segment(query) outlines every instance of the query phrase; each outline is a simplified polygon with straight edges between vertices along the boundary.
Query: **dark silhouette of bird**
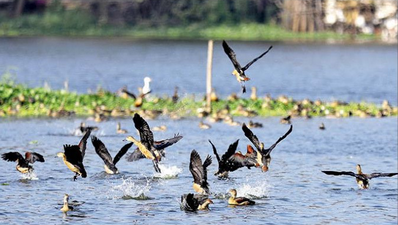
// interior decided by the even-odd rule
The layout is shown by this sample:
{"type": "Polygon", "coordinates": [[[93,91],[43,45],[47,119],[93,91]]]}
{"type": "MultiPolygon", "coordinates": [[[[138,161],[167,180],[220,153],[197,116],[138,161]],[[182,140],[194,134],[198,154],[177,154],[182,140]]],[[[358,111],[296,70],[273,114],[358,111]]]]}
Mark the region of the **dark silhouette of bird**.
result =
{"type": "Polygon", "coordinates": [[[217,150],[213,143],[209,140],[209,142],[212,146],[213,150],[213,152],[215,155],[218,162],[218,171],[213,175],[215,175],[221,178],[226,178],[228,177],[228,173],[236,170],[245,166],[249,168],[259,166],[259,165],[254,158],[248,157],[244,155],[239,152],[235,153],[239,142],[239,140],[236,141],[228,147],[227,151],[223,154],[221,158],[220,157],[217,152],[217,150]]]}
{"type": "MultiPolygon", "coordinates": [[[[162,157],[165,157],[165,153],[166,153],[165,149],[170,146],[176,143],[183,138],[183,136],[178,134],[175,134],[173,138],[166,139],[158,141],[154,141],[154,146],[159,152],[161,156],[160,161],[162,157]]],[[[139,160],[143,158],[146,158],[137,147],[132,153],[127,156],[127,161],[129,161],[130,162],[139,160]]]]}
{"type": "Polygon", "coordinates": [[[192,212],[196,212],[198,210],[208,210],[209,208],[208,209],[209,204],[213,204],[213,202],[212,200],[208,198],[208,195],[196,194],[188,193],[190,194],[185,194],[181,196],[180,209],[184,211],[192,212]]]}
{"type": "Polygon", "coordinates": [[[112,158],[108,150],[102,141],[95,136],[91,136],[91,140],[96,152],[104,162],[105,163],[104,168],[106,173],[111,174],[116,174],[120,173],[116,166],[117,163],[124,155],[133,144],[132,142],[127,144],[122,147],[112,160],[112,158]]]}
{"type": "Polygon", "coordinates": [[[161,159],[162,156],[160,151],[155,148],[153,134],[148,124],[139,114],[135,113],[133,119],[135,126],[135,127],[138,131],[140,135],[140,141],[139,141],[132,136],[128,136],[125,140],[132,142],[137,146],[139,150],[147,159],[151,159],[153,163],[154,168],[156,172],[161,173],[158,163],[161,159]]]}
{"type": "Polygon", "coordinates": [[[84,159],[87,142],[87,140],[91,133],[91,130],[88,130],[85,134],[81,140],[78,145],[64,145],[64,152],[61,152],[57,154],[57,156],[62,158],[65,164],[71,171],[75,173],[75,175],[73,178],[74,182],[75,181],[79,175],[83,178],[87,178],[87,174],[83,164],[83,159],[84,159]]]}
{"type": "Polygon", "coordinates": [[[291,124],[291,115],[288,115],[288,116],[281,118],[280,121],[281,124],[291,124]]]}
{"type": "Polygon", "coordinates": [[[251,61],[243,67],[241,67],[241,66],[238,61],[237,61],[235,52],[231,49],[225,40],[223,40],[222,44],[224,51],[227,55],[231,61],[235,69],[232,73],[236,78],[239,83],[240,83],[242,88],[242,92],[244,93],[246,92],[246,88],[245,87],[244,82],[250,80],[250,78],[246,76],[245,72],[251,65],[270,51],[270,49],[274,46],[270,46],[267,51],[266,51],[251,61]]]}
{"type": "Polygon", "coordinates": [[[34,170],[30,163],[32,164],[37,161],[40,162],[45,162],[44,158],[41,154],[34,152],[26,152],[25,154],[25,158],[18,152],[10,152],[2,154],[2,158],[3,160],[17,162],[16,170],[22,173],[29,173],[33,171],[34,170]]]}
{"type": "Polygon", "coordinates": [[[247,127],[245,123],[242,125],[242,129],[245,135],[253,144],[257,150],[257,151],[253,152],[253,158],[255,157],[258,163],[262,166],[262,170],[263,172],[267,172],[269,168],[269,165],[271,161],[271,157],[270,155],[272,151],[277,145],[280,142],[284,139],[292,132],[293,127],[291,124],[289,130],[272,145],[267,149],[264,148],[264,143],[260,142],[256,135],[254,135],[252,131],[247,127]]]}
{"type": "Polygon", "coordinates": [[[189,169],[192,175],[194,180],[193,183],[193,188],[197,193],[202,194],[206,194],[206,195],[210,194],[209,187],[209,185],[207,181],[207,167],[212,163],[211,156],[209,155],[208,154],[203,164],[199,154],[198,154],[196,150],[192,150],[190,157],[190,162],[189,169]]]}
{"type": "Polygon", "coordinates": [[[369,180],[373,178],[380,177],[391,177],[397,175],[398,175],[398,173],[376,173],[366,174],[362,172],[360,164],[357,164],[356,169],[357,169],[357,173],[356,173],[349,171],[321,171],[324,173],[328,175],[333,175],[337,176],[342,175],[347,175],[352,176],[356,178],[357,185],[358,185],[360,189],[368,189],[369,187],[369,180]]]}

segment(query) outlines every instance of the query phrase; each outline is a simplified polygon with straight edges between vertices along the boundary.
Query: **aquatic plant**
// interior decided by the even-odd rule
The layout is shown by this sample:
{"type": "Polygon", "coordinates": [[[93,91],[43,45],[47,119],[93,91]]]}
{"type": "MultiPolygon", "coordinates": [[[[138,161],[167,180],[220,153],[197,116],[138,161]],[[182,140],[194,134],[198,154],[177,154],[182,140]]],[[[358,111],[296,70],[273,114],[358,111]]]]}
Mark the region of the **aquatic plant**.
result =
{"type": "MultiPolygon", "coordinates": [[[[20,117],[37,117],[92,116],[115,117],[132,116],[136,111],[150,117],[155,117],[161,114],[172,117],[181,117],[204,116],[197,111],[205,108],[205,100],[196,98],[192,95],[188,95],[174,103],[171,97],[167,96],[157,97],[153,97],[149,100],[143,99],[142,106],[136,107],[134,99],[121,97],[116,94],[103,89],[99,89],[94,93],[80,94],[63,90],[53,90],[41,87],[32,88],[19,84],[15,84],[9,81],[0,83],[0,117],[7,117],[11,116],[20,117]]],[[[212,103],[211,114],[207,115],[221,119],[228,114],[234,116],[285,116],[289,114],[298,117],[326,116],[335,117],[347,117],[351,116],[368,117],[398,116],[397,107],[393,107],[387,101],[380,105],[366,102],[352,102],[348,103],[337,101],[330,102],[312,101],[307,99],[301,100],[296,100],[283,96],[276,98],[267,96],[254,100],[241,98],[237,99],[221,99],[212,103]]]]}

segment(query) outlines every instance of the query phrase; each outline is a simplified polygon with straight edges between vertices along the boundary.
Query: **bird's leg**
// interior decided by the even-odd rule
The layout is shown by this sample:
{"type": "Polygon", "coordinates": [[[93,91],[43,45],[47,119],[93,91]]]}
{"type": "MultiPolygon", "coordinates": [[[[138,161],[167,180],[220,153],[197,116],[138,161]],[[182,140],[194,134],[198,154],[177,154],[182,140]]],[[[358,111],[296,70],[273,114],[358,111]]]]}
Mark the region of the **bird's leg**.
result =
{"type": "Polygon", "coordinates": [[[74,182],[77,178],[78,175],[77,172],[73,178],[73,180],[74,182]]]}

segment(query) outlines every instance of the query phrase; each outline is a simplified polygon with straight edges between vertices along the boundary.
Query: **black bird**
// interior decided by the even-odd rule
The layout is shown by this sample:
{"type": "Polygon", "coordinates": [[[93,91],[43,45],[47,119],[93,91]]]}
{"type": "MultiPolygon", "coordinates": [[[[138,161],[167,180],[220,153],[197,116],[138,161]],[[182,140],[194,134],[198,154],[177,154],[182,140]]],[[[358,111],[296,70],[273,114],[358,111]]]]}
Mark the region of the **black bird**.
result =
{"type": "MultiPolygon", "coordinates": [[[[162,157],[165,157],[165,149],[170,146],[176,143],[183,138],[183,136],[178,134],[175,134],[173,138],[166,139],[158,141],[154,141],[154,148],[158,150],[162,157]]],[[[137,147],[132,153],[127,156],[127,161],[129,161],[130,162],[139,160],[145,157],[137,147]]]]}
{"type": "Polygon", "coordinates": [[[185,194],[181,196],[180,209],[184,211],[192,212],[196,212],[198,210],[206,210],[210,209],[208,207],[209,204],[213,204],[213,201],[207,197],[209,196],[208,195],[204,195],[198,194],[195,195],[191,193],[187,194],[185,194]]]}
{"type": "Polygon", "coordinates": [[[140,141],[139,141],[132,136],[128,136],[125,140],[132,142],[137,146],[139,150],[146,158],[151,159],[156,172],[161,173],[161,171],[158,165],[158,163],[160,160],[162,156],[159,150],[156,149],[154,143],[154,139],[153,134],[148,124],[139,114],[135,113],[133,119],[135,126],[135,128],[139,131],[140,137],[140,141]]]}
{"type": "Polygon", "coordinates": [[[95,136],[91,136],[91,140],[96,152],[104,162],[105,163],[104,168],[106,173],[111,174],[118,174],[119,172],[115,165],[123,156],[133,144],[132,142],[127,144],[123,146],[113,159],[112,161],[112,158],[108,150],[102,141],[95,136]]]}
{"type": "Polygon", "coordinates": [[[57,154],[58,157],[62,157],[63,160],[66,166],[73,172],[75,172],[75,176],[73,178],[74,182],[76,180],[79,175],[86,179],[87,175],[83,163],[83,159],[84,159],[87,142],[87,140],[91,133],[91,130],[88,130],[85,134],[81,140],[78,145],[64,145],[64,152],[61,152],[57,154]]]}
{"type": "Polygon", "coordinates": [[[194,190],[200,194],[206,194],[206,195],[210,194],[209,187],[209,185],[207,181],[207,168],[212,162],[211,157],[212,156],[208,155],[203,163],[199,155],[196,150],[192,150],[190,157],[190,163],[189,168],[194,180],[193,187],[194,190]]]}
{"type": "Polygon", "coordinates": [[[17,163],[16,170],[22,173],[29,173],[33,171],[34,170],[32,166],[28,164],[30,163],[32,164],[36,161],[41,162],[45,162],[44,158],[41,154],[34,152],[26,152],[25,154],[25,158],[18,152],[10,152],[2,154],[2,156],[3,160],[10,161],[17,161],[17,163]]]}
{"type": "Polygon", "coordinates": [[[245,166],[249,168],[249,169],[253,166],[258,166],[258,164],[255,159],[251,158],[252,157],[247,157],[239,152],[235,154],[238,144],[239,140],[236,141],[228,147],[228,150],[223,154],[221,158],[220,157],[217,152],[216,148],[213,143],[209,140],[210,144],[211,144],[213,149],[213,153],[214,153],[218,162],[218,170],[214,175],[218,176],[221,178],[226,178],[228,177],[228,173],[236,170],[240,168],[245,166]]]}
{"type": "Polygon", "coordinates": [[[236,77],[237,81],[241,84],[242,90],[243,93],[247,92],[245,87],[244,82],[250,80],[250,78],[246,76],[245,72],[251,65],[270,51],[270,49],[274,46],[270,46],[267,51],[266,51],[256,58],[251,61],[242,68],[238,61],[237,61],[235,52],[230,48],[225,40],[223,40],[222,44],[224,51],[227,55],[231,61],[235,69],[232,73],[236,77]]]}
{"type": "Polygon", "coordinates": [[[263,172],[267,172],[269,168],[269,165],[271,161],[271,157],[270,155],[272,151],[277,145],[280,142],[284,139],[292,132],[293,127],[291,124],[289,130],[272,145],[267,149],[264,148],[264,144],[258,140],[257,136],[253,134],[253,132],[247,127],[245,123],[242,125],[242,129],[245,135],[253,144],[257,150],[257,151],[253,152],[253,158],[255,157],[258,163],[262,166],[262,170],[263,172]]]}
{"type": "Polygon", "coordinates": [[[357,169],[357,173],[356,173],[349,171],[321,171],[324,173],[328,175],[333,175],[337,176],[342,175],[347,175],[352,176],[356,178],[356,181],[360,189],[368,189],[369,187],[369,180],[373,178],[380,177],[391,177],[397,175],[398,173],[376,173],[366,174],[362,173],[361,167],[360,164],[357,164],[356,169],[357,169]]]}

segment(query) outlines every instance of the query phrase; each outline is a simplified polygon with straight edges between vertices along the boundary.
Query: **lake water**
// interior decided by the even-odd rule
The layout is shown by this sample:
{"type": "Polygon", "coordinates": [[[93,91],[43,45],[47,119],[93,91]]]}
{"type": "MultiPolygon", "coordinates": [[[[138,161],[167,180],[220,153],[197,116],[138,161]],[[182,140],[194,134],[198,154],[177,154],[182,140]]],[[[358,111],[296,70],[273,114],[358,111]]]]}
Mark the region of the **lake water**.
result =
{"type": "MultiPolygon", "coordinates": [[[[180,94],[194,94],[203,95],[205,91],[205,83],[207,56],[207,41],[156,41],[113,39],[74,39],[52,38],[0,38],[0,72],[11,70],[16,74],[18,82],[34,87],[41,86],[46,82],[54,89],[63,88],[64,81],[69,81],[69,90],[86,93],[88,89],[95,90],[99,86],[114,92],[125,85],[132,91],[137,93],[137,87],[142,86],[144,76],[152,77],[152,92],[159,95],[167,94],[172,96],[175,86],[179,86],[180,94]]],[[[230,46],[235,50],[238,59],[243,65],[273,45],[274,47],[268,54],[251,66],[247,74],[252,80],[246,83],[247,89],[256,85],[259,95],[270,94],[274,97],[285,95],[296,99],[358,101],[367,101],[380,103],[385,99],[389,100],[393,105],[397,105],[397,45],[365,44],[334,44],[247,42],[238,42],[230,41],[230,46]]],[[[217,40],[214,44],[213,71],[213,85],[220,96],[226,96],[234,92],[240,93],[240,87],[235,78],[231,75],[232,65],[222,49],[221,42],[217,40]]]]}
{"type": "MultiPolygon", "coordinates": [[[[231,143],[240,138],[238,150],[245,152],[248,142],[240,127],[232,127],[223,123],[216,123],[208,130],[198,129],[199,120],[194,118],[175,120],[160,118],[148,121],[150,126],[167,125],[167,131],[154,133],[156,140],[172,137],[176,132],[185,136],[181,141],[167,149],[167,156],[161,163],[163,174],[155,174],[151,162],[145,159],[137,162],[128,162],[123,158],[118,164],[121,175],[110,176],[103,173],[103,162],[96,154],[90,140],[84,162],[89,177],[72,181],[73,174],[55,154],[63,150],[63,144],[77,144],[82,136],[72,135],[82,120],[100,127],[100,131],[92,132],[106,144],[113,157],[125,142],[121,141],[128,135],[137,135],[131,118],[113,119],[98,124],[85,118],[53,119],[0,119],[0,154],[10,151],[35,151],[44,155],[46,163],[34,163],[35,175],[28,178],[15,171],[15,163],[1,160],[0,187],[0,223],[5,224],[220,224],[397,224],[398,177],[372,179],[370,190],[359,190],[353,177],[345,176],[327,176],[320,170],[334,170],[355,171],[356,164],[361,164],[364,172],[397,172],[398,125],[396,116],[391,118],[293,119],[293,132],[272,151],[272,160],[269,172],[263,173],[258,169],[241,169],[230,174],[230,180],[218,180],[214,175],[218,166],[207,139],[211,139],[220,152],[224,152],[231,143]],[[180,195],[192,192],[192,177],[189,171],[189,155],[194,148],[203,158],[208,154],[213,155],[213,163],[209,169],[208,179],[213,201],[210,211],[191,213],[179,211],[180,195]],[[232,208],[227,205],[227,191],[235,187],[240,195],[253,198],[257,203],[253,206],[232,208]],[[65,192],[69,194],[72,201],[78,201],[77,210],[64,215],[60,210],[65,192]],[[116,134],[115,127],[119,121],[129,134],[116,134]],[[321,121],[326,125],[326,131],[317,129],[321,121]]],[[[65,80],[69,80],[69,89],[81,93],[96,89],[99,85],[113,92],[125,85],[135,93],[146,75],[151,77],[153,93],[159,95],[172,94],[175,86],[179,87],[180,95],[189,94],[202,95],[205,91],[205,80],[207,45],[206,41],[146,41],[115,39],[12,38],[0,38],[0,72],[15,72],[17,82],[33,87],[42,86],[46,81],[54,89],[61,89],[65,80]]],[[[256,86],[260,95],[270,94],[275,97],[283,94],[297,99],[359,101],[381,102],[385,99],[397,106],[397,46],[373,44],[331,44],[240,42],[229,42],[243,65],[273,44],[272,51],[246,71],[251,80],[246,87],[256,86]]],[[[220,42],[215,42],[213,72],[213,85],[221,96],[240,91],[240,86],[230,74],[232,65],[222,50],[220,42]]],[[[264,127],[252,130],[267,147],[288,130],[288,126],[279,123],[279,118],[257,118],[253,121],[264,123],[264,127]]],[[[241,122],[248,122],[249,118],[234,118],[241,122]]]]}
{"type": "MultiPolygon", "coordinates": [[[[248,143],[240,127],[232,127],[223,123],[215,123],[210,130],[201,130],[198,126],[199,120],[191,118],[175,121],[162,118],[147,121],[151,127],[166,125],[168,130],[154,133],[156,140],[167,138],[178,132],[185,137],[179,142],[168,148],[166,157],[161,163],[163,172],[161,176],[155,174],[151,162],[145,159],[137,162],[127,162],[123,157],[118,164],[121,175],[112,176],[104,174],[102,161],[97,155],[89,141],[84,162],[88,175],[85,179],[80,177],[72,182],[73,173],[67,169],[61,159],[56,157],[56,153],[62,151],[63,144],[77,144],[81,137],[72,135],[83,119],[4,119],[0,120],[0,153],[11,151],[35,151],[44,155],[46,163],[34,163],[36,179],[27,179],[15,170],[15,163],[1,160],[0,187],[0,221],[4,224],[186,224],[225,224],[397,224],[398,177],[371,179],[371,189],[359,190],[353,177],[347,176],[327,176],[320,170],[336,170],[355,171],[356,164],[361,164],[364,172],[397,172],[397,117],[381,118],[370,118],[364,119],[356,118],[334,119],[319,118],[307,119],[293,119],[293,132],[272,151],[272,160],[269,172],[263,173],[254,167],[250,170],[243,168],[230,174],[230,180],[219,180],[213,175],[217,169],[217,163],[207,139],[211,139],[220,152],[224,152],[229,144],[240,138],[238,150],[244,151],[248,143]],[[207,154],[213,155],[213,163],[209,168],[208,180],[214,203],[209,211],[194,213],[185,213],[179,209],[179,196],[192,191],[192,177],[189,171],[189,157],[192,149],[196,149],[203,159],[207,154]],[[257,202],[255,206],[228,208],[226,192],[231,188],[236,188],[239,195],[251,197],[257,202]],[[60,210],[64,193],[69,193],[71,200],[80,202],[76,210],[64,215],[60,210]],[[326,130],[318,130],[318,124],[325,122],[326,130]]],[[[113,157],[123,144],[122,140],[128,135],[138,136],[131,119],[115,119],[97,124],[92,121],[85,121],[90,125],[96,125],[101,128],[93,133],[105,143],[113,157]],[[118,120],[128,130],[128,134],[116,134],[115,127],[118,120]]],[[[288,130],[288,126],[279,123],[279,118],[254,118],[254,121],[263,123],[264,127],[251,129],[267,147],[288,130]]],[[[248,118],[235,118],[241,122],[248,122],[248,118]]]]}

